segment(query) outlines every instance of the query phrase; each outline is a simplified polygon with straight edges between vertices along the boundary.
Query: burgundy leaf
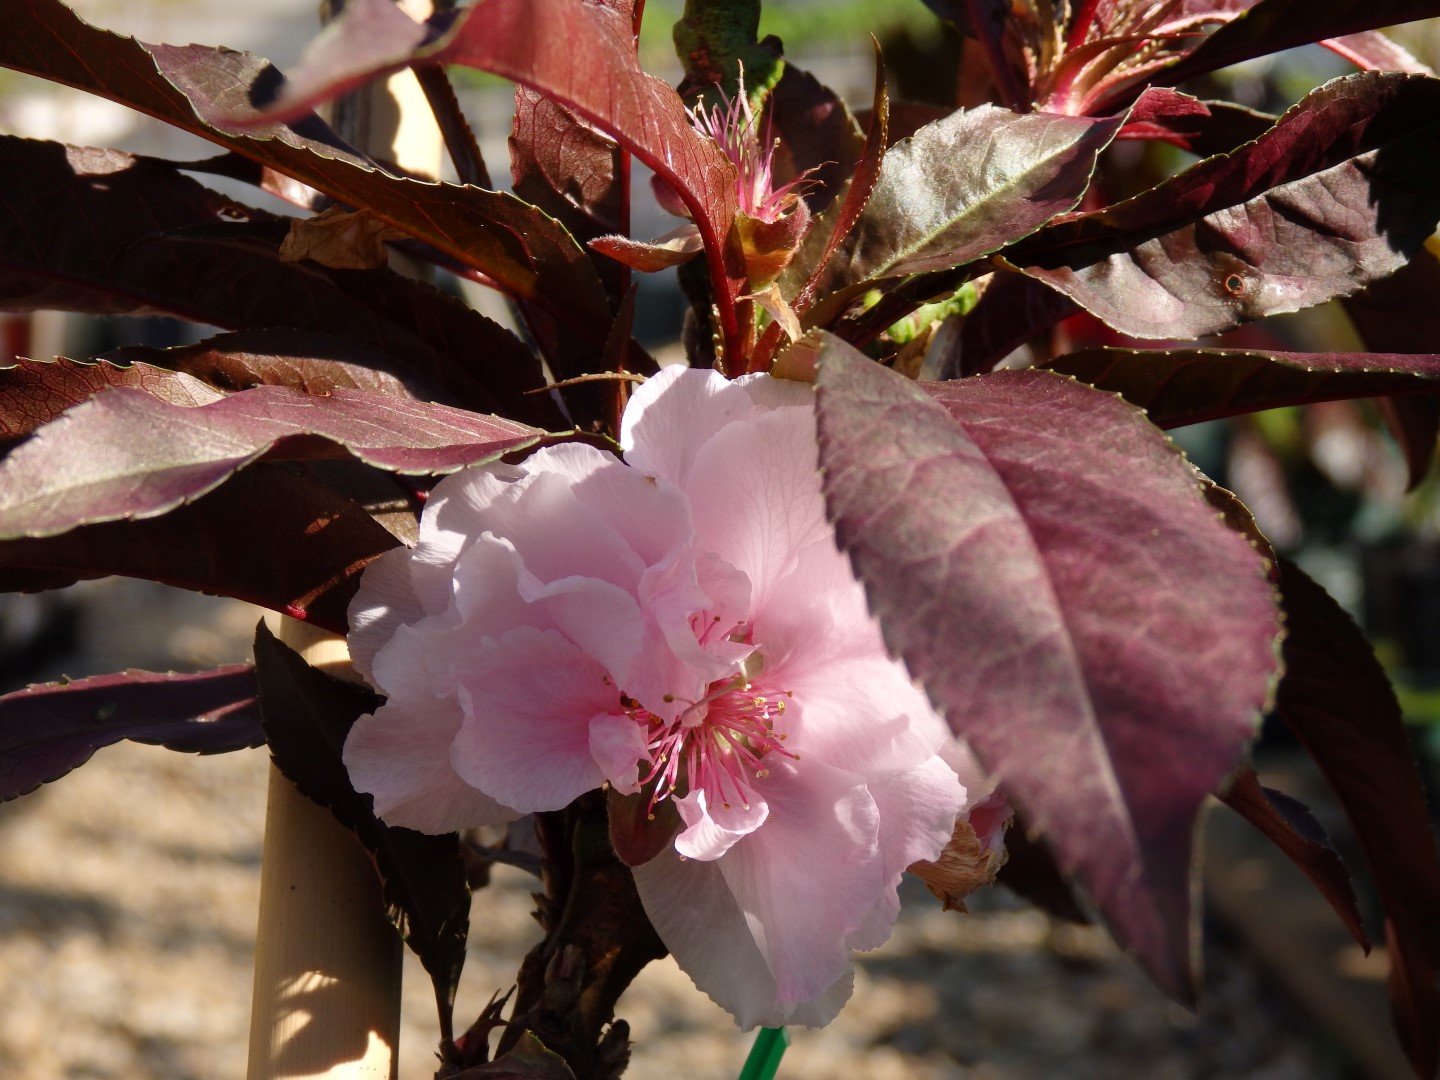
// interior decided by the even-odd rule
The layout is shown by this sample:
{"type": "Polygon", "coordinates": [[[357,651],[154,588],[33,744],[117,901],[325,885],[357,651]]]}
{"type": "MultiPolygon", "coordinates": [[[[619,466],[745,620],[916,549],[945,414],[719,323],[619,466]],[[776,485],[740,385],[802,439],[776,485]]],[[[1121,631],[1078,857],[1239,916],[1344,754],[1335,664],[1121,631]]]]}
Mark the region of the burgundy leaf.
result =
{"type": "Polygon", "coordinates": [[[0,440],[10,441],[23,437],[105,388],[116,386],[130,387],[172,404],[192,407],[216,400],[221,394],[195,377],[143,363],[120,365],[109,361],[85,362],[62,358],[51,361],[38,361],[18,358],[14,366],[0,369],[0,440]]]}
{"type": "MultiPolygon", "coordinates": [[[[684,201],[704,237],[712,280],[721,288],[716,298],[727,340],[738,333],[733,306],[745,283],[737,271],[726,269],[725,242],[738,208],[734,169],[715,142],[696,131],[680,97],[668,85],[642,71],[636,58],[631,15],[619,7],[573,0],[483,0],[463,12],[454,28],[434,45],[412,54],[411,62],[453,64],[486,70],[542,93],[614,139],[653,170],[684,201]]],[[[353,77],[349,69],[337,73],[333,83],[326,72],[303,67],[294,74],[292,87],[271,105],[266,117],[292,117],[331,96],[353,77]]],[[[243,99],[229,102],[237,111],[248,104],[243,99]]],[[[369,44],[356,41],[356,49],[364,51],[369,44]]]]}
{"type": "Polygon", "coordinates": [[[524,394],[544,383],[539,363],[512,334],[435,289],[385,271],[330,270],[310,263],[286,263],[276,253],[287,221],[239,205],[182,175],[171,164],[121,153],[0,137],[8,168],[0,173],[0,308],[8,310],[60,309],[105,313],[166,311],[200,322],[229,328],[282,326],[344,336],[389,359],[384,368],[404,378],[417,376],[460,405],[506,413],[559,427],[559,415],[547,397],[524,394]]]}
{"type": "Polygon", "coordinates": [[[832,339],[817,376],[820,459],[829,511],[890,645],[1054,851],[1063,869],[1095,903],[1122,946],[1134,953],[1161,987],[1181,1000],[1193,1001],[1192,842],[1201,803],[1235,767],[1254,731],[1275,667],[1277,612],[1262,557],[1215,517],[1182,455],[1132,407],[1116,398],[1044,372],[998,372],[921,388],[832,339]]]}
{"type": "MultiPolygon", "coordinates": [[[[1432,301],[1440,292],[1440,260],[1427,244],[1403,268],[1344,301],[1344,309],[1368,349],[1410,353],[1428,353],[1440,338],[1440,308],[1432,301]]],[[[1381,412],[1406,457],[1411,488],[1417,486],[1428,474],[1440,428],[1440,400],[1429,398],[1392,398],[1381,401],[1381,412]]]]}
{"type": "Polygon", "coordinates": [[[196,674],[162,674],[132,670],[116,674],[33,686],[0,697],[0,802],[20,796],[81,766],[100,748],[125,739],[191,753],[220,753],[263,745],[253,671],[247,663],[196,674]]]}
{"type": "Polygon", "coordinates": [[[118,101],[230,149],[356,208],[362,207],[464,265],[476,268],[515,294],[553,305],[554,314],[582,328],[603,327],[608,316],[604,291],[584,252],[557,222],[518,198],[478,188],[416,181],[391,175],[349,146],[311,114],[289,125],[262,118],[254,103],[272,96],[282,77],[267,61],[243,52],[198,46],[150,46],[90,26],[56,0],[17,0],[6,8],[6,33],[0,37],[0,64],[118,101]]]}
{"type": "Polygon", "coordinates": [[[952,344],[938,359],[940,378],[951,379],[993,370],[1006,356],[1078,310],[1075,304],[1066,297],[1023,275],[998,271],[991,279],[975,307],[962,320],[959,333],[950,339],[952,344]]]}
{"type": "Polygon", "coordinates": [[[1151,86],[1146,88],[1127,113],[1125,123],[1116,136],[1120,139],[1137,138],[1169,141],[1184,148],[1189,148],[1191,139],[1203,129],[1203,120],[1208,120],[1211,115],[1208,105],[1198,99],[1166,87],[1151,86]]]}
{"type": "Polygon", "coordinates": [[[1326,40],[1321,43],[1334,52],[1344,57],[1362,69],[1399,71],[1433,76],[1437,73],[1382,33],[1377,31],[1368,31],[1326,40]]]}
{"type": "Polygon", "coordinates": [[[1440,394],[1440,353],[1420,354],[1264,352],[1249,350],[1205,349],[1140,350],[1097,347],[1046,360],[1038,366],[1076,378],[1095,387],[1123,395],[1130,402],[1145,409],[1151,421],[1164,429],[1208,420],[1291,405],[1392,394],[1440,394]]]}
{"type": "Polygon", "coordinates": [[[273,636],[261,622],[255,639],[256,677],[266,736],[275,764],[307,798],[329,809],[340,823],[352,831],[374,858],[389,916],[430,975],[440,1013],[443,1041],[451,1040],[454,995],[464,961],[471,898],[457,834],[429,835],[408,829],[387,827],[372,814],[372,797],[355,792],[341,756],[346,735],[358,716],[375,711],[381,700],[367,688],[345,682],[316,670],[273,636]]]}
{"type": "Polygon", "coordinates": [[[861,169],[870,151],[865,137],[842,99],[808,72],[787,63],[781,78],[768,99],[769,116],[781,143],[776,156],[777,181],[783,182],[793,177],[809,174],[801,192],[813,215],[823,212],[861,169]]]}
{"type": "Polygon", "coordinates": [[[875,188],[840,253],[829,265],[823,287],[832,290],[856,282],[940,270],[969,263],[1033,232],[1053,217],[1075,207],[1089,183],[1097,156],[1119,129],[1121,121],[1010,112],[993,106],[982,106],[938,120],[891,147],[881,163],[875,188]]]}
{"type": "Polygon", "coordinates": [[[1281,589],[1288,621],[1283,656],[1286,669],[1275,708],[1319,766],[1347,814],[1368,863],[1386,913],[1386,937],[1391,959],[1390,994],[1397,1027],[1418,1076],[1432,1077],[1440,1066],[1440,1031],[1434,1022],[1440,1011],[1440,863],[1425,797],[1395,696],[1375,655],[1350,616],[1320,587],[1294,565],[1281,560],[1281,589]]]}
{"type": "Polygon", "coordinates": [[[1164,74],[1165,82],[1176,83],[1235,63],[1306,44],[1440,15],[1440,8],[1431,0],[1258,0],[1240,17],[1227,22],[1164,74]]]}
{"type": "Polygon", "coordinates": [[[1208,159],[1127,202],[1049,227],[1005,255],[1010,262],[1064,293],[1121,332],[1144,338],[1191,338],[1222,332],[1245,320],[1302,308],[1348,293],[1399,268],[1429,235],[1440,217],[1440,190],[1433,182],[1433,160],[1440,147],[1440,80],[1389,73],[1366,72],[1327,83],[1286,113],[1266,135],[1226,156],[1208,159]]]}
{"type": "Polygon", "coordinates": [[[447,473],[534,444],[543,432],[509,420],[383,394],[338,388],[322,398],[282,386],[261,386],[196,407],[176,406],[132,389],[115,389],[86,401],[35,434],[0,464],[0,538],[47,537],[86,524],[159,515],[212,490],[241,468],[263,457],[301,459],[353,456],[370,465],[402,473],[447,473]]]}
{"type": "Polygon", "coordinates": [[[218,335],[194,344],[162,348],[124,346],[97,357],[96,361],[154,370],[156,365],[190,376],[219,391],[231,392],[263,385],[289,386],[312,395],[325,395],[337,389],[354,389],[433,401],[445,395],[422,377],[405,372],[403,377],[389,371],[397,365],[385,354],[364,345],[322,333],[284,328],[246,330],[218,335]]]}
{"type": "Polygon", "coordinates": [[[1303,804],[1281,792],[1261,786],[1253,769],[1241,768],[1228,787],[1218,796],[1225,804],[1256,827],[1305,873],[1368,955],[1370,948],[1350,876],[1318,822],[1303,804]]]}
{"type": "Polygon", "coordinates": [[[79,579],[116,575],[144,578],[194,591],[236,597],[343,634],[347,628],[347,607],[365,564],[398,542],[366,509],[291,466],[260,464],[241,471],[217,490],[160,517],[87,526],[47,538],[0,540],[0,592],[59,587],[79,579]]]}
{"type": "Polygon", "coordinates": [[[842,201],[832,204],[828,214],[815,224],[803,240],[801,250],[791,264],[789,278],[782,277],[784,291],[791,294],[797,315],[808,312],[832,258],[849,235],[863,212],[874,190],[889,142],[888,131],[890,107],[886,86],[883,56],[877,49],[873,104],[864,144],[842,201]]]}
{"type": "Polygon", "coordinates": [[[627,234],[626,184],[618,146],[614,140],[580,122],[564,105],[526,86],[517,86],[515,93],[516,106],[510,141],[512,181],[515,193],[560,220],[581,244],[607,233],[627,234]]]}

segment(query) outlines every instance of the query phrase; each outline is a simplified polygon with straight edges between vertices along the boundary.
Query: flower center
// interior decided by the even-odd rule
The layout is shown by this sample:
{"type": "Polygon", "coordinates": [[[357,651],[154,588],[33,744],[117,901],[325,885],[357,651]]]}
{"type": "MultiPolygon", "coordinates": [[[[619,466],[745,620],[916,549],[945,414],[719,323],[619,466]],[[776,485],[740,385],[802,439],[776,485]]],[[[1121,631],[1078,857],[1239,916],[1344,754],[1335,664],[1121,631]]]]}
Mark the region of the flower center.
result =
{"type": "Polygon", "coordinates": [[[671,721],[665,721],[627,698],[627,715],[648,729],[649,772],[641,778],[641,786],[655,782],[649,805],[652,816],[655,804],[672,795],[683,782],[689,792],[704,791],[709,805],[730,809],[735,802],[748,809],[754,782],[769,775],[763,759],[774,752],[796,761],[800,756],[784,747],[788,735],[775,729],[793,695],[790,691],[770,691],[757,686],[743,673],[711,684],[705,695],[671,721]]]}

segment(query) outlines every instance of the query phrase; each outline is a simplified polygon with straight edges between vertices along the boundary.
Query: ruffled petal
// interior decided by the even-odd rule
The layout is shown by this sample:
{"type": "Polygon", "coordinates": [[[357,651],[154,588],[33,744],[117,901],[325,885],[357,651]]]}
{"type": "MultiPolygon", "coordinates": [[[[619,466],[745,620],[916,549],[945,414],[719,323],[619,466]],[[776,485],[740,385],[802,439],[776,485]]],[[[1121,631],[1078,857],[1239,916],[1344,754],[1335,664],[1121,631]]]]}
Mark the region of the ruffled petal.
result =
{"type": "Polygon", "coordinates": [[[765,612],[772,589],[781,578],[795,569],[801,550],[834,534],[825,517],[818,470],[813,417],[809,410],[785,409],[760,414],[752,420],[727,426],[698,449],[684,489],[691,500],[697,551],[712,552],[750,579],[752,613],[765,612]]]}
{"type": "Polygon", "coordinates": [[[388,644],[400,627],[421,620],[427,613],[416,595],[412,579],[413,553],[407,549],[401,548],[386,552],[366,566],[361,584],[349,606],[348,616],[349,624],[348,645],[354,669],[373,687],[384,690],[375,680],[372,664],[377,653],[388,644]]]}
{"type": "Polygon", "coordinates": [[[521,816],[463,781],[450,764],[450,749],[463,717],[458,700],[427,700],[421,708],[388,701],[374,714],[360,717],[351,729],[343,749],[343,760],[356,790],[374,795],[374,813],[388,824],[437,835],[474,826],[506,822],[521,816]]]}
{"type": "Polygon", "coordinates": [[[622,419],[621,442],[627,464],[641,472],[667,480],[684,488],[696,453],[716,432],[740,419],[754,417],[762,408],[754,394],[716,372],[674,366],[662,369],[633,392],[622,419]]]}
{"type": "Polygon", "coordinates": [[[591,718],[588,730],[590,753],[606,779],[620,794],[632,794],[639,789],[639,761],[648,758],[646,729],[629,716],[619,713],[602,713],[591,718]]]}
{"type": "Polygon", "coordinates": [[[752,931],[752,922],[728,888],[718,862],[683,860],[672,850],[668,850],[633,871],[643,905],[659,936],[697,987],[732,1015],[744,1031],[759,1026],[822,1026],[832,1021],[853,991],[853,971],[848,968],[810,1001],[780,1003],[774,975],[752,931]]]}
{"type": "Polygon", "coordinates": [[[774,764],[762,788],[770,813],[764,827],[747,836],[716,863],[739,907],[748,914],[750,927],[776,981],[776,1004],[784,1009],[820,998],[849,968],[848,936],[860,926],[889,884],[883,873],[883,859],[877,847],[879,822],[874,798],[853,777],[814,760],[774,764]]]}
{"type": "Polygon", "coordinates": [[[560,809],[584,792],[599,786],[605,778],[590,749],[590,718],[615,708],[619,694],[606,670],[556,631],[521,626],[488,645],[475,656],[472,671],[457,693],[466,717],[455,739],[450,759],[461,778],[508,806],[522,812],[560,809]]]}
{"type": "Polygon", "coordinates": [[[881,858],[880,872],[889,883],[866,918],[848,938],[849,947],[862,951],[876,948],[888,939],[899,911],[898,886],[904,870],[914,862],[937,859],[952,837],[955,821],[965,805],[966,793],[952,768],[938,755],[916,768],[867,784],[879,815],[878,846],[881,858]]]}
{"type": "Polygon", "coordinates": [[[681,855],[695,860],[712,861],[721,857],[739,841],[763,825],[768,817],[769,808],[764,799],[754,795],[748,802],[710,807],[704,790],[696,790],[674,801],[686,828],[675,837],[674,848],[681,855]]]}

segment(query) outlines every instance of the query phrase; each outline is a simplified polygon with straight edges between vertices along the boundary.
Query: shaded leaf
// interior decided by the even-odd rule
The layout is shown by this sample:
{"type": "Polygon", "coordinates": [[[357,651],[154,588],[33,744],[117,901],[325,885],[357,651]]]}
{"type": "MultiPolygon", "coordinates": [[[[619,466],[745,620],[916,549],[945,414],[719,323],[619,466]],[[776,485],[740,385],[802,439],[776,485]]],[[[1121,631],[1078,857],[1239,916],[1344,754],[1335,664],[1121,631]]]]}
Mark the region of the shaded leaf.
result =
{"type": "Polygon", "coordinates": [[[389,373],[396,365],[384,353],[362,344],[319,332],[282,328],[244,330],[215,336],[196,343],[165,348],[125,346],[95,357],[98,365],[133,365],[142,369],[169,369],[197,379],[218,391],[231,392],[266,385],[288,386],[311,395],[326,395],[337,389],[355,389],[432,401],[445,395],[420,375],[407,371],[401,376],[389,373]]]}
{"type": "Polygon", "coordinates": [[[512,1048],[495,1061],[468,1068],[450,1075],[449,1080],[574,1080],[574,1074],[562,1057],[550,1050],[531,1032],[525,1030],[512,1048]]]}
{"type": "Polygon", "coordinates": [[[0,541],[0,591],[33,591],[112,574],[142,578],[195,591],[237,597],[341,634],[347,630],[347,607],[366,563],[397,544],[396,538],[365,509],[291,466],[261,464],[240,471],[220,488],[161,517],[84,526],[53,537],[0,541]]]}
{"type": "Polygon", "coordinates": [[[1120,128],[1120,120],[1014,113],[992,106],[982,106],[938,120],[891,147],[881,163],[875,187],[841,252],[829,266],[823,288],[832,289],[855,282],[941,270],[968,263],[1018,240],[1078,203],[1090,180],[1097,156],[1120,128]]]}
{"type": "Polygon", "coordinates": [[[1440,15],[1434,0],[1259,0],[1240,16],[1220,27],[1174,66],[1163,72],[1164,81],[1172,84],[1226,66],[1293,47],[1440,15]]]}
{"type": "Polygon", "coordinates": [[[1281,585],[1288,630],[1283,653],[1286,672],[1277,696],[1275,709],[1316,761],[1344,809],[1364,853],[1386,913],[1386,937],[1391,959],[1390,998],[1401,1040],[1419,1076],[1431,1077],[1440,1067],[1440,1031],[1433,1022],[1440,1013],[1440,906],[1440,861],[1423,791],[1397,701],[1381,666],[1352,618],[1318,585],[1290,562],[1281,560],[1281,585]]]}
{"type": "MultiPolygon", "coordinates": [[[[715,142],[697,133],[679,96],[668,85],[641,70],[635,54],[632,19],[624,9],[577,0],[483,0],[464,11],[453,29],[435,44],[412,54],[410,62],[456,64],[490,72],[542,93],[619,142],[656,173],[685,202],[704,238],[712,280],[722,288],[717,296],[727,338],[737,333],[732,300],[743,288],[743,279],[725,265],[724,246],[738,207],[734,169],[715,142]]],[[[266,115],[291,117],[334,95],[350,76],[301,67],[266,115]]],[[[356,41],[355,49],[363,52],[369,45],[356,41]]]]}
{"type": "Polygon", "coordinates": [[[621,152],[614,140],[584,124],[562,104],[526,86],[517,86],[515,93],[516,108],[509,142],[514,193],[560,220],[581,244],[607,233],[627,234],[626,177],[622,174],[621,152]]]}
{"type": "Polygon", "coordinates": [[[941,379],[951,379],[993,370],[1006,356],[1078,310],[1075,304],[1065,296],[1023,275],[997,271],[983,291],[974,309],[961,320],[959,332],[950,339],[951,345],[936,361],[941,379]]]}
{"type": "Polygon", "coordinates": [[[449,1037],[454,996],[464,959],[471,897],[456,833],[435,836],[385,825],[372,815],[372,796],[355,793],[341,756],[346,735],[358,716],[375,711],[381,700],[367,688],[333,678],[307,665],[300,656],[277,640],[262,623],[257,628],[255,643],[256,672],[265,732],[275,764],[307,798],[329,809],[340,823],[351,830],[374,857],[389,916],[430,975],[441,1015],[442,1032],[449,1037]]]}
{"type": "Polygon", "coordinates": [[[126,739],[190,753],[214,754],[263,745],[253,669],[247,663],[195,674],[163,674],[132,670],[116,674],[32,686],[0,697],[0,802],[20,796],[83,765],[98,748],[126,739]]]}
{"type": "Polygon", "coordinates": [[[1225,331],[1248,319],[1302,308],[1348,293],[1399,268],[1428,237],[1440,215],[1440,190],[1433,182],[1433,162],[1440,149],[1440,80],[1388,73],[1367,72],[1332,81],[1306,97],[1282,117],[1268,133],[1227,156],[1206,159],[1168,181],[1115,206],[1046,228],[1005,256],[1012,264],[1059,290],[1121,332],[1144,338],[1193,338],[1225,331]]]}
{"type": "Polygon", "coordinates": [[[1253,769],[1240,769],[1233,782],[1218,796],[1226,805],[1248,821],[1271,841],[1305,873],[1368,955],[1370,943],[1365,931],[1350,876],[1319,823],[1303,804],[1279,791],[1261,786],[1253,769]]]}
{"type": "Polygon", "coordinates": [[[364,208],[466,266],[476,268],[518,296],[534,298],[583,330],[604,325],[608,315],[604,292],[584,252],[554,220],[514,196],[476,188],[411,180],[386,173],[309,113],[289,125],[262,118],[253,102],[270,99],[283,78],[267,61],[243,52],[199,46],[150,46],[88,25],[56,0],[15,0],[6,9],[6,33],[0,37],[0,64],[114,100],[235,151],[355,208],[364,208]]]}
{"type": "Polygon", "coordinates": [[[782,77],[770,95],[768,114],[781,143],[776,155],[778,184],[807,173],[807,181],[799,191],[813,215],[824,211],[855,177],[870,153],[866,138],[844,101],[810,73],[787,63],[782,77]]]}
{"type": "Polygon", "coordinates": [[[1043,361],[1039,367],[1074,377],[1097,388],[1119,393],[1132,403],[1143,408],[1158,427],[1168,428],[1282,406],[1401,393],[1433,394],[1440,391],[1440,354],[1304,353],[1217,349],[1134,350],[1096,347],[1043,361]]]}
{"type": "MultiPolygon", "coordinates": [[[[781,278],[782,290],[792,295],[794,307],[799,315],[809,311],[821,282],[829,272],[829,264],[860,218],[874,190],[889,142],[890,103],[886,86],[883,56],[877,48],[873,104],[863,146],[841,201],[833,203],[826,214],[812,226],[801,242],[801,248],[781,278]]],[[[838,315],[841,309],[837,306],[831,317],[838,315]]]]}
{"type": "Polygon", "coordinates": [[[0,368],[0,438],[7,441],[21,438],[102,390],[114,386],[130,387],[177,406],[194,407],[217,399],[221,394],[193,376],[144,363],[118,364],[108,361],[77,361],[66,358],[44,361],[17,358],[14,366],[0,368]]]}
{"type": "MultiPolygon", "coordinates": [[[[1440,262],[1429,241],[1404,267],[1342,302],[1348,316],[1367,348],[1389,352],[1428,353],[1440,338],[1440,262]]],[[[1391,398],[1380,402],[1382,414],[1406,458],[1411,489],[1419,484],[1428,473],[1440,431],[1440,400],[1429,398],[1391,398]]]]}
{"type": "Polygon", "coordinates": [[[819,365],[817,410],[822,476],[829,511],[893,652],[902,659],[1071,876],[1160,986],[1181,1000],[1193,1000],[1191,880],[1193,833],[1202,802],[1237,763],[1255,728],[1275,667],[1276,609],[1261,556],[1215,517],[1184,458],[1139,413],[1118,399],[1045,372],[999,372],[921,388],[833,340],[819,365]]]}
{"type": "Polygon", "coordinates": [[[322,398],[281,386],[261,386],[193,408],[173,405],[136,390],[116,389],[85,402],[35,434],[0,464],[0,537],[43,537],[85,524],[160,514],[211,491],[237,470],[265,456],[277,460],[353,456],[372,466],[401,473],[440,474],[498,458],[503,453],[533,445],[543,433],[507,419],[366,391],[336,389],[322,398]]]}
{"type": "Polygon", "coordinates": [[[546,396],[526,397],[524,392],[544,384],[540,364],[514,335],[433,288],[386,271],[329,270],[310,263],[284,263],[276,252],[288,221],[244,207],[180,174],[173,165],[116,151],[87,149],[0,136],[0,149],[10,167],[0,173],[0,309],[24,311],[44,308],[102,313],[170,312],[199,322],[228,328],[282,326],[344,336],[390,358],[384,368],[403,378],[418,375],[460,404],[490,412],[502,405],[511,414],[560,427],[558,414],[546,396]]]}

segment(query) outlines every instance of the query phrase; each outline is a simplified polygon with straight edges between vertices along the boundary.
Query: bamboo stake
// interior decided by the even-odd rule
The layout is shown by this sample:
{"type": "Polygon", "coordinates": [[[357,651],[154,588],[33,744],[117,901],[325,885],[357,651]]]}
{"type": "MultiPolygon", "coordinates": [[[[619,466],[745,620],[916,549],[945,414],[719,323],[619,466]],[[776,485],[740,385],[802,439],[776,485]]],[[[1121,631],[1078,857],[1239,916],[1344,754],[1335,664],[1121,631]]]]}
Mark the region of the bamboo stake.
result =
{"type": "MultiPolygon", "coordinates": [[[[369,857],[352,835],[325,810],[307,799],[272,765],[269,787],[257,936],[248,1080],[322,1077],[331,1080],[395,1080],[398,1047],[401,941],[383,914],[379,884],[369,857]]],[[[311,664],[339,674],[350,669],[344,641],[287,618],[279,636],[311,664]]]]}
{"type": "MultiPolygon", "coordinates": [[[[396,1080],[401,980],[401,940],[383,915],[379,884],[369,857],[351,834],[324,809],[308,801],[272,765],[263,853],[247,1080],[396,1080]]],[[[356,146],[418,172],[439,173],[441,139],[413,74],[406,71],[359,93],[361,104],[337,120],[340,135],[356,146]]],[[[344,640],[286,618],[278,636],[311,664],[341,674],[351,671],[344,640]]],[[[418,20],[432,11],[430,0],[400,0],[401,8],[418,20]]]]}

